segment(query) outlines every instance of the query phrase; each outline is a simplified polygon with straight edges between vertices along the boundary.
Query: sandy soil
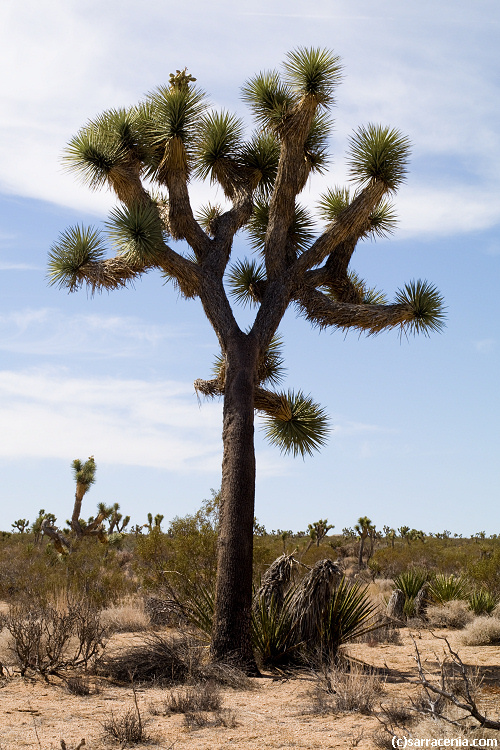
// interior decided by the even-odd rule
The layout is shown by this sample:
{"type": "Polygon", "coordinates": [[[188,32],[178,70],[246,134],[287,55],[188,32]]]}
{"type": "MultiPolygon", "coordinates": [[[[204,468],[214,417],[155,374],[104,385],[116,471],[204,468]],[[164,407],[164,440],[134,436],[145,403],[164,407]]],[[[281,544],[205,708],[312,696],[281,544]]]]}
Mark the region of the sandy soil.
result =
{"type": "MultiPolygon", "coordinates": [[[[312,675],[303,674],[293,679],[276,679],[271,676],[252,681],[252,690],[224,690],[224,707],[233,713],[236,723],[234,727],[207,726],[199,729],[187,729],[182,715],[159,716],[150,714],[149,707],[161,704],[165,691],[158,688],[137,688],[137,698],[147,729],[153,740],[148,746],[152,750],[182,750],[189,748],[200,750],[216,750],[228,748],[251,750],[286,748],[314,749],[321,748],[374,748],[373,735],[380,725],[375,717],[352,713],[321,715],[311,713],[311,698],[307,695],[315,683],[312,675]]],[[[62,738],[69,750],[73,750],[83,737],[89,750],[110,750],[120,746],[105,736],[102,724],[113,714],[119,716],[133,705],[132,689],[101,682],[100,693],[84,697],[70,695],[64,684],[55,680],[49,684],[39,679],[23,679],[16,674],[0,681],[0,750],[17,750],[22,747],[37,750],[60,749],[62,738]]],[[[385,674],[383,688],[377,703],[405,702],[418,689],[406,680],[416,678],[414,647],[407,630],[402,630],[402,644],[356,645],[349,647],[350,654],[366,663],[383,670],[385,674]]],[[[500,647],[459,647],[456,633],[447,631],[452,646],[457,647],[464,663],[480,667],[483,678],[481,705],[489,715],[496,718],[500,712],[500,647]]],[[[443,652],[443,643],[424,631],[416,638],[421,655],[431,663],[443,652]]],[[[3,651],[1,657],[5,666],[5,656],[3,651]]]]}

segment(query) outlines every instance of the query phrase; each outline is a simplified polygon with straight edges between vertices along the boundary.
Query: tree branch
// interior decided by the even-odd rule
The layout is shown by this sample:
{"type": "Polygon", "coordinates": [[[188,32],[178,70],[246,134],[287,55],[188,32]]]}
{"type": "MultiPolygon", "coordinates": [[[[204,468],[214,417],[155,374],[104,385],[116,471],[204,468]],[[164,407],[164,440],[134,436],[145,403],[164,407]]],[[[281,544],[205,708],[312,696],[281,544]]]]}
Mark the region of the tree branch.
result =
{"type": "MultiPolygon", "coordinates": [[[[443,698],[465,712],[466,716],[461,718],[466,718],[470,716],[477,720],[481,727],[500,730],[500,721],[494,721],[481,714],[472,695],[470,681],[464,664],[457,652],[453,651],[446,637],[436,636],[435,637],[445,641],[452,664],[457,667],[463,682],[465,696],[465,702],[461,700],[453,693],[446,689],[446,682],[444,670],[444,661],[441,665],[441,686],[428,680],[426,676],[423,668],[419,651],[415,639],[412,637],[415,649],[415,658],[418,670],[420,682],[425,689],[443,698]]],[[[430,710],[429,713],[436,713],[430,710]]],[[[456,723],[451,720],[450,723],[456,723]]]]}
{"type": "MultiPolygon", "coordinates": [[[[321,235],[311,247],[299,256],[292,269],[293,273],[299,276],[323,262],[328,256],[337,251],[343,243],[357,241],[361,235],[365,233],[370,215],[381,200],[388,188],[380,181],[373,180],[341,213],[334,224],[321,235]]],[[[345,252],[345,247],[338,252],[345,252]]]]}
{"type": "Polygon", "coordinates": [[[74,291],[86,283],[93,295],[97,291],[105,290],[109,291],[124,287],[138,278],[144,273],[154,268],[159,268],[169,275],[175,278],[184,296],[193,298],[199,294],[200,280],[200,272],[195,264],[164,245],[158,259],[154,262],[140,264],[131,262],[124,258],[119,256],[101,261],[91,261],[80,266],[69,286],[69,291],[74,291]]]}
{"type": "Polygon", "coordinates": [[[396,304],[386,305],[354,304],[350,303],[333,301],[323,293],[305,285],[293,296],[308,321],[322,328],[331,326],[343,329],[356,328],[372,333],[376,333],[388,328],[402,326],[413,318],[413,313],[409,305],[396,304]]]}
{"type": "Polygon", "coordinates": [[[209,251],[210,247],[210,240],[194,218],[187,187],[187,173],[180,169],[169,169],[166,174],[166,183],[169,194],[168,219],[170,233],[174,239],[185,239],[193,250],[198,260],[202,260],[209,251]]]}
{"type": "Polygon", "coordinates": [[[265,245],[265,253],[267,276],[271,279],[286,268],[286,243],[289,230],[294,218],[295,210],[295,199],[306,183],[309,171],[304,152],[304,145],[308,136],[317,107],[315,98],[305,96],[296,106],[289,116],[281,133],[281,150],[276,179],[269,209],[269,219],[265,245]]]}

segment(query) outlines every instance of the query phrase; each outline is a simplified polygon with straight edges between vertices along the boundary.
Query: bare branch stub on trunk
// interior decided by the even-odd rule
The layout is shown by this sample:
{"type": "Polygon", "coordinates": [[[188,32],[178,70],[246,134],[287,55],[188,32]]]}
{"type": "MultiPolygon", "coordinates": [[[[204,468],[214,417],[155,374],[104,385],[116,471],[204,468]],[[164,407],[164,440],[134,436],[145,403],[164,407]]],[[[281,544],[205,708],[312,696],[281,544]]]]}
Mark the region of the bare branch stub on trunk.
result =
{"type": "MultiPolygon", "coordinates": [[[[359,128],[350,139],[349,171],[353,188],[333,188],[320,198],[316,218],[298,200],[311,174],[326,172],[331,109],[342,68],[339,57],[326,50],[298,48],[287,55],[281,71],[260,72],[245,84],[242,97],[249,106],[256,130],[246,139],[244,124],[231,113],[214,111],[186,69],[179,70],[135,107],[108,111],[87,123],[68,145],[64,162],[93,189],[109,186],[119,201],[102,231],[78,226],[64,232],[49,254],[49,282],[73,291],[86,284],[91,292],[121,288],[156,269],[185,296],[198,298],[221,346],[212,377],[194,382],[198,394],[224,399],[223,454],[219,554],[212,652],[215,659],[232,659],[250,672],[256,672],[250,637],[253,526],[255,491],[254,414],[263,416],[268,439],[282,451],[304,456],[323,446],[330,428],[326,412],[303,391],[276,390],[284,374],[276,331],[291,304],[315,326],[376,333],[396,327],[414,333],[439,330],[443,323],[442,298],[428,282],[412,282],[397,292],[392,304],[355,275],[350,267],[360,240],[391,233],[395,215],[387,199],[406,177],[410,142],[395,129],[372,124],[359,128]],[[225,203],[193,208],[188,185],[193,177],[213,183],[223,191],[225,203]],[[244,230],[258,259],[231,262],[235,233],[244,230]],[[230,300],[258,307],[250,330],[239,329],[230,300]],[[108,239],[115,253],[108,257],[108,239]]],[[[77,489],[72,527],[78,536],[80,495],[77,489]]]]}

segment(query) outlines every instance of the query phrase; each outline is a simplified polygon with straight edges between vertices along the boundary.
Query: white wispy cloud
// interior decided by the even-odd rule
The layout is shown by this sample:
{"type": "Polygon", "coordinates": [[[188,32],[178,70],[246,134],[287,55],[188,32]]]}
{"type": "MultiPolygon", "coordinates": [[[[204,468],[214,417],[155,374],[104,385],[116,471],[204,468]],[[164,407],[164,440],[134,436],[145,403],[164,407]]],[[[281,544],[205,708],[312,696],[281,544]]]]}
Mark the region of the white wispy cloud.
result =
{"type": "Polygon", "coordinates": [[[33,264],[22,263],[8,262],[4,262],[0,261],[0,271],[39,271],[43,270],[42,268],[33,264]]]}
{"type": "Polygon", "coordinates": [[[217,403],[207,403],[200,407],[191,385],[172,381],[155,381],[65,377],[49,370],[35,370],[23,371],[0,371],[0,417],[3,432],[10,438],[1,442],[0,456],[7,458],[37,457],[44,458],[65,458],[69,456],[95,454],[102,462],[161,468],[173,471],[214,471],[221,463],[221,406],[217,403]]]}
{"type": "Polygon", "coordinates": [[[60,354],[97,355],[109,357],[120,357],[131,356],[142,346],[157,347],[169,340],[173,343],[191,338],[189,329],[186,325],[153,324],[132,316],[126,316],[95,314],[79,314],[69,315],[56,308],[43,308],[14,311],[0,316],[0,350],[36,355],[55,356],[60,354]]]}
{"type": "MultiPolygon", "coordinates": [[[[295,0],[288,2],[243,4],[236,8],[225,0],[210,8],[197,0],[173,13],[161,0],[151,0],[144,10],[125,0],[120,5],[120,24],[116,25],[117,2],[106,3],[91,11],[76,0],[27,0],[21,4],[8,0],[4,3],[0,63],[11,72],[0,81],[4,114],[0,115],[0,185],[1,189],[104,215],[113,202],[109,193],[91,193],[61,171],[60,156],[64,144],[87,119],[107,108],[134,104],[144,93],[165,80],[170,69],[185,63],[222,105],[242,111],[238,86],[256,70],[275,66],[289,47],[299,43],[335,47],[345,59],[347,79],[339,91],[335,144],[345,150],[346,136],[362,122],[379,121],[402,128],[415,144],[417,186],[409,193],[401,211],[401,230],[410,236],[423,233],[451,233],[491,227],[500,219],[491,197],[500,191],[499,97],[495,77],[496,57],[481,40],[488,32],[482,7],[470,5],[466,13],[456,14],[453,1],[419,3],[417,12],[411,5],[389,0],[374,14],[372,3],[360,0],[353,13],[352,3],[319,1],[312,13],[304,13],[302,3],[295,0]],[[255,43],[244,48],[222,19],[244,24],[255,43]],[[443,162],[431,166],[436,155],[450,160],[451,181],[442,184],[443,162]],[[214,43],[224,44],[225,54],[213,56],[214,43]],[[164,47],[163,28],[170,29],[167,54],[164,47]],[[457,198],[469,198],[457,211],[452,202],[457,198]],[[412,198],[426,211],[412,210],[412,198]],[[427,160],[426,171],[419,175],[421,160],[427,160]],[[265,15],[270,22],[263,28],[261,16],[265,15]],[[455,174],[457,165],[465,174],[455,174]]],[[[194,183],[194,205],[206,201],[209,191],[194,183]]],[[[489,16],[495,17],[496,0],[487,3],[489,16]]]]}
{"type": "MultiPolygon", "coordinates": [[[[149,381],[137,379],[99,378],[77,378],[48,369],[32,369],[18,371],[0,370],[0,421],[4,434],[10,437],[0,443],[0,459],[43,458],[68,458],[93,454],[102,463],[155,468],[183,474],[190,473],[212,474],[220,472],[222,453],[222,404],[218,401],[200,403],[191,384],[175,381],[149,381]]],[[[289,469],[289,463],[271,449],[262,446],[258,451],[259,480],[285,474],[289,469]]]]}

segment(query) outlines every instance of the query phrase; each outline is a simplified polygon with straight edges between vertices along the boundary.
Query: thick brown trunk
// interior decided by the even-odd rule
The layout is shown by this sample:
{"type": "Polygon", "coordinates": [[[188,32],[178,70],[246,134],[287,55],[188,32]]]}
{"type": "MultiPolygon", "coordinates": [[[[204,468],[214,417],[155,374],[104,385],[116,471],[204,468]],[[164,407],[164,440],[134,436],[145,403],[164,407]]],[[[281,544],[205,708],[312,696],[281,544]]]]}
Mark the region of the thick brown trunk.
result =
{"type": "Polygon", "coordinates": [[[75,494],[75,501],[72,516],[71,523],[71,527],[77,536],[78,537],[83,536],[83,531],[79,519],[80,519],[82,502],[85,492],[84,486],[77,482],[77,486],[75,494]]]}
{"type": "Polygon", "coordinates": [[[252,338],[239,332],[232,339],[227,351],[227,365],[225,387],[223,423],[223,457],[215,612],[212,639],[212,654],[215,659],[231,663],[241,668],[248,674],[258,674],[251,642],[252,569],[253,561],[253,530],[255,495],[254,408],[254,393],[257,356],[257,348],[252,338]]]}

